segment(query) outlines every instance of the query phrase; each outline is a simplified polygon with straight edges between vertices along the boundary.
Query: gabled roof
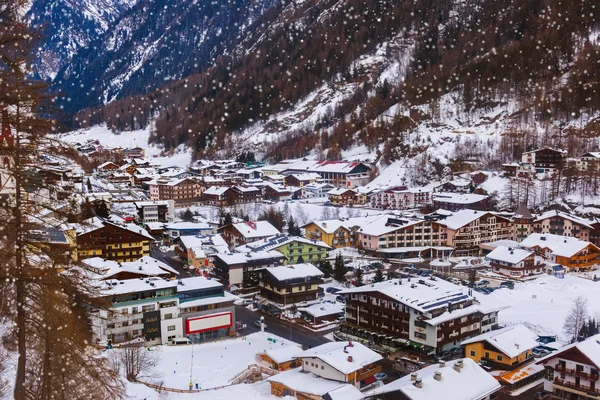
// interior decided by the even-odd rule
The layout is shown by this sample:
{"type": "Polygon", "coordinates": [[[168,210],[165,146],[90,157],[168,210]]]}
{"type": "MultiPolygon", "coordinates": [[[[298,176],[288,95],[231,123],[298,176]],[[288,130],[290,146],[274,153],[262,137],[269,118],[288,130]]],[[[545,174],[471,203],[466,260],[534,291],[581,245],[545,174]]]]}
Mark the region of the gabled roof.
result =
{"type": "Polygon", "coordinates": [[[235,249],[238,252],[242,252],[266,250],[273,250],[289,244],[295,242],[331,249],[331,247],[322,241],[311,240],[298,236],[292,236],[276,235],[274,236],[246,244],[235,249]]]}
{"type": "Polygon", "coordinates": [[[268,356],[272,360],[279,364],[284,362],[288,362],[294,360],[294,356],[302,350],[300,346],[293,344],[289,344],[291,345],[286,345],[272,349],[267,349],[260,353],[268,356]]]}
{"type": "Polygon", "coordinates": [[[574,350],[579,352],[590,360],[594,364],[597,369],[600,369],[600,333],[590,337],[583,341],[574,343],[566,346],[561,349],[546,356],[536,361],[537,364],[544,364],[551,359],[559,357],[563,354],[571,350],[574,350]]]}
{"type": "Polygon", "coordinates": [[[532,219],[533,217],[526,204],[527,203],[522,202],[519,206],[515,212],[514,217],[517,218],[532,219]]]}
{"type": "Polygon", "coordinates": [[[323,361],[335,369],[347,375],[377,361],[381,360],[382,356],[358,342],[332,342],[320,345],[297,354],[295,358],[317,358],[323,361]]]}
{"type": "Polygon", "coordinates": [[[529,248],[538,247],[543,249],[546,248],[550,250],[554,255],[566,257],[571,257],[579,252],[589,246],[593,246],[597,248],[596,246],[588,242],[572,237],[568,237],[559,235],[549,234],[532,233],[520,243],[521,247],[529,248]]]}
{"type": "Polygon", "coordinates": [[[287,387],[299,392],[322,397],[329,393],[333,393],[338,390],[345,387],[350,387],[350,390],[355,394],[351,397],[346,397],[347,400],[353,400],[363,398],[359,390],[352,385],[345,383],[319,377],[312,373],[303,372],[301,368],[297,368],[281,372],[268,378],[267,381],[280,383],[287,387]]]}
{"type": "Polygon", "coordinates": [[[232,224],[234,229],[238,231],[243,237],[248,238],[256,238],[267,237],[275,235],[282,233],[267,221],[253,221],[251,222],[246,222],[236,223],[232,224]]]}
{"type": "Polygon", "coordinates": [[[431,365],[416,372],[417,378],[421,380],[422,388],[417,387],[408,375],[365,393],[369,397],[392,392],[401,391],[409,400],[435,400],[439,399],[450,400],[480,400],[501,389],[501,387],[497,380],[472,360],[467,357],[462,360],[462,367],[458,372],[453,368],[456,361],[446,363],[443,367],[438,364],[431,365]],[[439,381],[435,379],[435,372],[440,372],[441,376],[439,381]]]}
{"type": "Polygon", "coordinates": [[[544,213],[540,215],[535,218],[534,222],[540,222],[546,219],[557,217],[565,219],[570,221],[587,227],[593,229],[591,224],[595,221],[590,221],[590,220],[573,215],[557,210],[552,210],[544,213]]]}
{"type": "Polygon", "coordinates": [[[105,260],[99,257],[90,258],[82,261],[84,263],[96,270],[99,275],[99,279],[108,279],[122,272],[148,276],[169,275],[169,274],[178,275],[179,273],[174,269],[168,265],[160,261],[149,256],[145,256],[135,261],[129,262],[120,262],[109,260],[105,260]]]}
{"type": "MultiPolygon", "coordinates": [[[[468,209],[464,209],[455,212],[450,216],[440,221],[444,225],[453,230],[459,229],[464,226],[469,224],[474,221],[489,214],[490,215],[496,215],[487,211],[481,211],[468,209]]],[[[503,217],[496,216],[498,219],[503,217]]]]}
{"type": "Polygon", "coordinates": [[[488,332],[469,339],[462,342],[461,345],[465,345],[484,341],[492,345],[508,357],[513,358],[528,350],[530,350],[540,345],[537,341],[538,335],[531,331],[525,325],[519,324],[513,326],[509,326],[501,329],[488,332]]]}
{"type": "Polygon", "coordinates": [[[292,279],[314,277],[322,277],[323,273],[318,268],[311,264],[307,263],[297,264],[291,265],[266,268],[265,271],[268,271],[273,277],[279,281],[283,281],[292,279]]]}
{"type": "Polygon", "coordinates": [[[520,262],[526,258],[533,255],[534,253],[525,249],[509,247],[501,245],[497,247],[486,256],[489,260],[493,260],[505,262],[512,264],[515,264],[520,262]]]}
{"type": "Polygon", "coordinates": [[[231,189],[230,187],[224,187],[210,186],[204,193],[204,195],[213,195],[220,196],[227,192],[227,191],[231,189]]]}
{"type": "Polygon", "coordinates": [[[490,197],[486,195],[472,194],[466,194],[452,193],[441,192],[433,194],[433,200],[437,202],[467,205],[477,203],[481,201],[485,200],[490,197]]]}

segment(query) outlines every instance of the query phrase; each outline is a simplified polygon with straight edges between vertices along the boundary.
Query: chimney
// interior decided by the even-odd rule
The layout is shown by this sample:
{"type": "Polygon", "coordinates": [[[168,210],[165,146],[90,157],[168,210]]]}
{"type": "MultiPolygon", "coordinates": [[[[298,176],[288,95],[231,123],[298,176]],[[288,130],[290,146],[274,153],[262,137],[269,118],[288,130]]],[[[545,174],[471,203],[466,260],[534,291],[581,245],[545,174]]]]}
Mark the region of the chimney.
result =
{"type": "Polygon", "coordinates": [[[439,365],[440,368],[444,368],[445,366],[445,362],[444,360],[440,360],[439,365]]]}
{"type": "Polygon", "coordinates": [[[349,355],[347,359],[349,363],[350,362],[353,362],[353,357],[349,355]]]}
{"type": "Polygon", "coordinates": [[[442,379],[442,373],[439,371],[435,371],[434,375],[434,379],[438,381],[441,381],[442,379]]]}
{"type": "Polygon", "coordinates": [[[411,373],[411,381],[416,381],[417,379],[417,375],[418,377],[417,373],[411,373]]]}
{"type": "Polygon", "coordinates": [[[414,386],[415,386],[420,389],[423,387],[422,379],[417,379],[416,381],[415,379],[414,386]]]}
{"type": "Polygon", "coordinates": [[[463,361],[461,360],[459,360],[455,362],[453,368],[454,370],[460,373],[461,370],[463,366],[463,361]]]}
{"type": "Polygon", "coordinates": [[[353,347],[353,345],[351,341],[348,342],[348,347],[353,347]]]}

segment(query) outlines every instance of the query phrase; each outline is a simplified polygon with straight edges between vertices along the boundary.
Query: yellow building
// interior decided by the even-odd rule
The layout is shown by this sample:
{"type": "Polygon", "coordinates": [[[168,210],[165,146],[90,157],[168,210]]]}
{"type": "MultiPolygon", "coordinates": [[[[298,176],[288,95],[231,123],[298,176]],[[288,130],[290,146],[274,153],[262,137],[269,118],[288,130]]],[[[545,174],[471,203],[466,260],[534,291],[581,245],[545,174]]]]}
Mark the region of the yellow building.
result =
{"type": "Polygon", "coordinates": [[[493,368],[511,370],[519,367],[533,358],[532,350],[539,345],[537,335],[523,325],[520,324],[493,331],[490,331],[462,342],[461,344],[465,352],[465,356],[476,362],[489,365],[493,368]]]}
{"type": "Polygon", "coordinates": [[[321,241],[334,248],[353,247],[357,244],[358,231],[358,226],[353,226],[349,221],[335,220],[329,220],[327,221],[315,221],[303,226],[305,230],[305,237],[308,239],[321,241]]]}
{"type": "Polygon", "coordinates": [[[287,345],[265,350],[257,355],[265,362],[268,363],[271,368],[277,370],[284,371],[301,366],[301,360],[294,357],[303,351],[301,348],[295,345],[287,345]]]}

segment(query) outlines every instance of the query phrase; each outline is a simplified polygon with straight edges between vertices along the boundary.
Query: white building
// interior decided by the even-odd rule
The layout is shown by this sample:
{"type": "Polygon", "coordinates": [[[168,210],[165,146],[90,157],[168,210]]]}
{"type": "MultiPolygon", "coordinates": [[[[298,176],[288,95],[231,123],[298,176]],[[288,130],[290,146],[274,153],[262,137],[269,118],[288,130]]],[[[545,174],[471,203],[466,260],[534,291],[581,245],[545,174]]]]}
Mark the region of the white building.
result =
{"type": "Polygon", "coordinates": [[[318,183],[317,182],[313,183],[307,184],[302,187],[302,198],[327,198],[328,192],[335,188],[335,186],[328,183],[318,183]]]}
{"type": "Polygon", "coordinates": [[[519,278],[530,275],[542,273],[545,265],[535,263],[535,256],[534,252],[522,248],[514,247],[509,247],[501,245],[496,247],[493,251],[489,253],[486,257],[489,261],[493,271],[501,274],[515,278],[519,278]]]}
{"type": "Polygon", "coordinates": [[[389,393],[399,400],[435,400],[439,399],[450,400],[490,400],[491,395],[499,391],[501,387],[497,380],[471,359],[466,358],[450,362],[431,365],[416,372],[365,393],[366,397],[374,397],[389,393]]]}
{"type": "Polygon", "coordinates": [[[553,393],[554,398],[575,399],[587,400],[600,398],[600,333],[583,341],[569,345],[535,362],[546,367],[546,376],[544,382],[544,390],[553,393]]]}
{"type": "Polygon", "coordinates": [[[174,200],[159,200],[157,201],[149,201],[135,202],[134,204],[138,211],[138,215],[143,223],[161,222],[173,222],[175,218],[174,200]]]}

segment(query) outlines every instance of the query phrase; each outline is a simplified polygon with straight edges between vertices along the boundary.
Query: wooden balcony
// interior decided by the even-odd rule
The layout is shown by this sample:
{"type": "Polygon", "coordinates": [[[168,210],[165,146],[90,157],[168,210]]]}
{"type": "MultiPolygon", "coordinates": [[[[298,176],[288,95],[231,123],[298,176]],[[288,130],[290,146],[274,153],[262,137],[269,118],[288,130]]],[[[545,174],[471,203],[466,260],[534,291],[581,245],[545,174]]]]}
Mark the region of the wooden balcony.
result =
{"type": "Polygon", "coordinates": [[[575,369],[570,369],[560,364],[556,364],[555,366],[555,370],[569,375],[578,376],[588,380],[597,381],[600,377],[600,375],[598,371],[592,371],[591,373],[587,373],[583,371],[579,371],[575,369]]]}
{"type": "Polygon", "coordinates": [[[572,382],[565,381],[557,377],[554,380],[553,385],[557,387],[567,388],[567,391],[575,391],[582,392],[596,396],[600,396],[600,390],[594,387],[589,386],[580,384],[578,385],[572,382]]]}
{"type": "Polygon", "coordinates": [[[357,381],[361,381],[382,371],[382,366],[380,365],[376,365],[373,367],[368,369],[362,370],[357,373],[357,377],[356,379],[357,381]]]}

